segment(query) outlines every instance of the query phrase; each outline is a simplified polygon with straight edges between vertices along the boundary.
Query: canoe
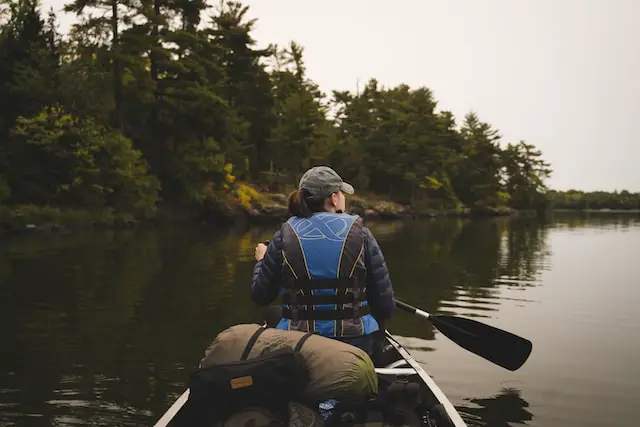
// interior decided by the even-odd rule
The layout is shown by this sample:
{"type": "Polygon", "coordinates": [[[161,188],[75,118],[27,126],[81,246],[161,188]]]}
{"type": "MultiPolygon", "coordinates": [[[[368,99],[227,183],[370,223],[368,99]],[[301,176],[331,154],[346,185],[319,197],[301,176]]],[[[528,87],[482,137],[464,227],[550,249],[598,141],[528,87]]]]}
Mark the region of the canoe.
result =
{"type": "MultiPolygon", "coordinates": [[[[441,427],[466,427],[465,423],[451,402],[433,380],[410,354],[389,332],[385,331],[384,351],[376,360],[376,371],[379,381],[379,398],[375,402],[384,402],[371,404],[363,411],[364,421],[357,424],[364,426],[381,426],[381,422],[390,425],[441,427]],[[394,413],[401,414],[403,420],[396,423],[394,413]]],[[[156,423],[154,427],[185,427],[192,424],[193,420],[199,418],[199,414],[185,414],[189,406],[184,404],[188,401],[189,392],[188,388],[162,416],[156,423]],[[191,420],[186,422],[180,420],[191,420]]]]}

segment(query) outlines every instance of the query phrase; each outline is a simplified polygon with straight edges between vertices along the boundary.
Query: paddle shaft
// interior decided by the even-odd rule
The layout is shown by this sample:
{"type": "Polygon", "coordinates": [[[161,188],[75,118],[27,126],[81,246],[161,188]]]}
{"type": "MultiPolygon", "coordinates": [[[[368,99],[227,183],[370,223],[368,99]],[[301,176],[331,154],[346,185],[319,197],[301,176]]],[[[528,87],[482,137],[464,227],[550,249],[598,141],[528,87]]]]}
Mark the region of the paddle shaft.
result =
{"type": "Polygon", "coordinates": [[[407,312],[429,319],[431,316],[430,314],[424,311],[410,305],[398,300],[395,300],[396,306],[407,312]]]}

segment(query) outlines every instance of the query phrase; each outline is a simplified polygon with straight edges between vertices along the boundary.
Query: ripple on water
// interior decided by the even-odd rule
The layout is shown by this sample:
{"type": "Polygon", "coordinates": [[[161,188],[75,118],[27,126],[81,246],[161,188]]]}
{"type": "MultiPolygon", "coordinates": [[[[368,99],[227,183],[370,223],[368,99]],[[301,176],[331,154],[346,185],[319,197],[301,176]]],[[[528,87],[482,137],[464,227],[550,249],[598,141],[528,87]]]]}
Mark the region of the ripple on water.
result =
{"type": "MultiPolygon", "coordinates": [[[[392,329],[408,337],[398,339],[427,370],[471,426],[513,427],[521,424],[544,427],[605,425],[619,427],[633,426],[640,417],[637,402],[640,390],[637,372],[640,348],[636,331],[640,328],[638,278],[640,229],[627,220],[600,220],[590,223],[582,219],[559,227],[515,221],[425,222],[406,223],[401,226],[380,224],[374,232],[383,247],[398,295],[428,311],[473,317],[533,340],[534,350],[527,364],[517,372],[506,371],[457,346],[423,320],[406,314],[394,316],[392,329]]],[[[13,352],[0,351],[0,425],[50,426],[55,425],[152,425],[183,391],[189,373],[218,331],[230,325],[248,321],[254,308],[248,293],[255,242],[274,231],[270,228],[243,235],[171,232],[79,234],[72,238],[31,237],[0,242],[0,337],[13,352]]]]}
{"type": "Polygon", "coordinates": [[[68,375],[61,379],[60,383],[66,387],[53,390],[53,398],[49,399],[44,402],[47,406],[46,412],[50,417],[54,425],[65,425],[69,424],[105,426],[110,425],[139,425],[146,422],[154,413],[150,410],[119,402],[115,402],[108,397],[110,388],[119,386],[124,380],[118,378],[110,378],[101,374],[93,375],[91,387],[86,387],[87,378],[80,376],[74,376],[68,375]]]}
{"type": "MultiPolygon", "coordinates": [[[[508,281],[496,281],[494,285],[490,286],[475,288],[471,288],[459,286],[454,287],[454,294],[451,298],[440,301],[438,305],[438,314],[444,314],[455,315],[474,318],[483,318],[487,319],[500,312],[503,308],[505,304],[522,306],[536,302],[536,300],[519,296],[513,293],[524,289],[517,283],[515,287],[511,287],[515,280],[508,281]]],[[[534,285],[528,285],[532,282],[526,282],[525,288],[534,285]]]]}

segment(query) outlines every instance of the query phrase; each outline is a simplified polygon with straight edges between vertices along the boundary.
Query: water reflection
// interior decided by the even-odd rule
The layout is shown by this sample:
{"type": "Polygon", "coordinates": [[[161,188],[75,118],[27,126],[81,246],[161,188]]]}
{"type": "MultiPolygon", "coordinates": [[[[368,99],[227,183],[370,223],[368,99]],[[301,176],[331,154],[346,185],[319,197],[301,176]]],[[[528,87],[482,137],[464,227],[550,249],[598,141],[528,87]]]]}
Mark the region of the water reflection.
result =
{"type": "Polygon", "coordinates": [[[591,229],[596,228],[602,230],[606,230],[627,231],[634,227],[640,226],[640,211],[626,213],[622,213],[613,211],[591,212],[554,212],[551,218],[553,228],[560,229],[576,230],[587,226],[591,229]]]}
{"type": "Polygon", "coordinates": [[[160,233],[149,231],[100,232],[82,235],[40,235],[5,241],[0,246],[4,280],[0,288],[0,336],[2,347],[11,349],[0,356],[3,369],[0,373],[0,404],[11,406],[0,413],[0,424],[30,420],[33,425],[65,424],[81,420],[96,425],[114,425],[113,420],[130,421],[135,425],[150,417],[150,408],[164,407],[174,389],[180,387],[214,334],[227,325],[251,319],[252,306],[243,288],[234,285],[240,281],[246,283],[250,272],[237,257],[246,242],[233,233],[207,232],[200,230],[176,230],[160,233]]]}
{"type": "MultiPolygon", "coordinates": [[[[274,227],[248,230],[216,230],[196,228],[18,236],[0,240],[0,365],[0,425],[48,426],[57,424],[128,425],[150,425],[182,391],[186,379],[217,332],[236,323],[261,321],[260,310],[251,303],[249,289],[255,242],[272,238],[274,227]]],[[[397,297],[430,312],[491,318],[511,299],[528,305],[527,290],[540,285],[539,275],[552,267],[548,233],[559,228],[588,226],[628,228],[638,226],[637,219],[627,216],[608,218],[559,218],[551,224],[529,219],[402,221],[367,224],[380,242],[390,268],[397,297]],[[523,290],[517,295],[504,293],[514,289],[523,290]]],[[[467,414],[484,426],[531,420],[527,405],[517,392],[507,390],[490,399],[471,399],[467,414]]],[[[394,334],[412,338],[417,351],[433,355],[434,328],[422,319],[398,313],[389,325],[394,334]]]]}
{"type": "Polygon", "coordinates": [[[487,398],[483,398],[467,399],[472,405],[463,405],[456,407],[465,421],[470,426],[503,427],[511,427],[515,424],[525,424],[533,419],[533,414],[527,410],[529,404],[521,395],[521,391],[513,388],[503,388],[499,393],[494,396],[487,398]]]}
{"type": "MultiPolygon", "coordinates": [[[[390,238],[380,239],[381,246],[387,258],[397,298],[418,306],[429,312],[484,318],[491,317],[491,312],[499,311],[502,301],[501,293],[505,288],[532,286],[516,281],[503,282],[509,278],[534,281],[542,271],[550,268],[549,259],[550,251],[546,244],[547,230],[545,224],[533,219],[500,219],[486,221],[449,220],[433,222],[417,222],[405,227],[390,238]]],[[[391,324],[395,332],[404,335],[412,335],[432,339],[434,330],[426,326],[420,319],[402,317],[401,321],[393,320],[391,324]]]]}

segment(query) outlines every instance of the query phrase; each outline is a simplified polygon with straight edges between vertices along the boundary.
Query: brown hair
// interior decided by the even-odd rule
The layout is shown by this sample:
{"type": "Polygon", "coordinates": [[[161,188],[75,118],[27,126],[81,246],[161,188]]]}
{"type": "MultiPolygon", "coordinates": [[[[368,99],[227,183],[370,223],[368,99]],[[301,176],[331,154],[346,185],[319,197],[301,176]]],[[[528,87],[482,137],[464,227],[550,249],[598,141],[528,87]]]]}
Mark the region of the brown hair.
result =
{"type": "Polygon", "coordinates": [[[305,189],[298,189],[289,195],[288,203],[289,215],[310,218],[314,212],[320,212],[325,211],[325,199],[312,198],[312,195],[305,189]]]}

